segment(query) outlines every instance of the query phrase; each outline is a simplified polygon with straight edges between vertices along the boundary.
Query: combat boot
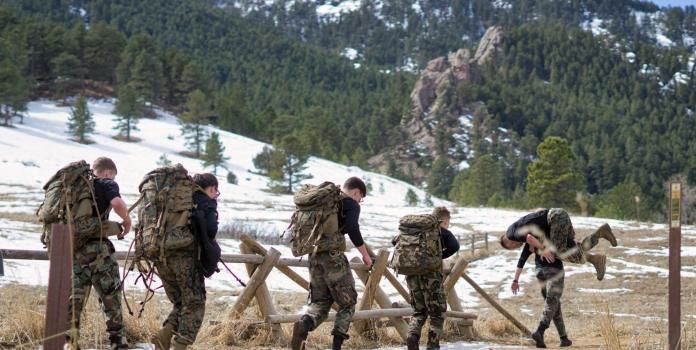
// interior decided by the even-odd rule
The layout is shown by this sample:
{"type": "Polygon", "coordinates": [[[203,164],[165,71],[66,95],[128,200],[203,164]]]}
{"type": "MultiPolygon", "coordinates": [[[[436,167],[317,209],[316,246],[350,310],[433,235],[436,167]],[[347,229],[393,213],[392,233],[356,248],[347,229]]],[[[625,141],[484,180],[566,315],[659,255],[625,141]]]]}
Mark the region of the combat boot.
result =
{"type": "Polygon", "coordinates": [[[418,335],[412,334],[408,336],[407,341],[407,350],[419,350],[419,339],[418,335]]]}
{"type": "Polygon", "coordinates": [[[109,339],[111,344],[110,349],[111,350],[127,350],[129,347],[125,336],[119,336],[110,336],[109,339]]]}
{"type": "Polygon", "coordinates": [[[566,336],[562,336],[564,337],[560,337],[560,347],[568,347],[572,345],[572,341],[566,336]]]}
{"type": "Polygon", "coordinates": [[[178,343],[180,342],[174,341],[173,344],[173,349],[176,350],[186,350],[188,346],[189,345],[178,343]]]}
{"type": "Polygon", "coordinates": [[[440,349],[439,342],[439,335],[433,331],[429,331],[428,336],[427,346],[426,349],[429,350],[438,350],[440,349]]]}
{"type": "Polygon", "coordinates": [[[618,245],[616,238],[612,231],[610,226],[606,223],[601,226],[600,227],[597,231],[599,233],[599,237],[603,238],[609,241],[612,246],[615,247],[618,245]]]}
{"type": "Polygon", "coordinates": [[[313,327],[313,322],[311,318],[305,315],[298,321],[294,323],[293,329],[293,333],[291,341],[291,350],[301,350],[305,348],[305,342],[309,332],[313,327]]]}
{"type": "Polygon", "coordinates": [[[546,348],[546,346],[544,342],[544,333],[547,327],[544,325],[540,323],[537,329],[531,336],[534,341],[537,348],[546,348]]]}
{"type": "Polygon", "coordinates": [[[606,269],[606,256],[602,254],[594,254],[586,253],[586,257],[587,261],[591,263],[595,267],[597,275],[597,280],[603,280],[606,269]]]}
{"type": "Polygon", "coordinates": [[[174,327],[171,323],[166,323],[163,327],[159,332],[151,337],[151,343],[154,344],[156,350],[169,350],[171,345],[171,340],[173,335],[174,327]]]}
{"type": "Polygon", "coordinates": [[[343,343],[347,338],[348,340],[348,336],[343,334],[338,333],[334,333],[333,338],[332,346],[332,350],[341,350],[343,343]]]}

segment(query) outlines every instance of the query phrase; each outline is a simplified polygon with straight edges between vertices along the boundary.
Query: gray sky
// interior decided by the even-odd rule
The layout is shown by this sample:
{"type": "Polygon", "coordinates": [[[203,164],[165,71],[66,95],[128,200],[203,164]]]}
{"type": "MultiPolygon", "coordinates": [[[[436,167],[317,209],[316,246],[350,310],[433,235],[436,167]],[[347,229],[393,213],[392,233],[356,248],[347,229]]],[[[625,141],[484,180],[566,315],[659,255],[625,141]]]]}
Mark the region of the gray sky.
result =
{"type": "Polygon", "coordinates": [[[663,7],[664,6],[670,6],[674,7],[678,6],[683,7],[689,5],[696,6],[696,0],[652,0],[652,3],[653,2],[659,6],[663,7]]]}

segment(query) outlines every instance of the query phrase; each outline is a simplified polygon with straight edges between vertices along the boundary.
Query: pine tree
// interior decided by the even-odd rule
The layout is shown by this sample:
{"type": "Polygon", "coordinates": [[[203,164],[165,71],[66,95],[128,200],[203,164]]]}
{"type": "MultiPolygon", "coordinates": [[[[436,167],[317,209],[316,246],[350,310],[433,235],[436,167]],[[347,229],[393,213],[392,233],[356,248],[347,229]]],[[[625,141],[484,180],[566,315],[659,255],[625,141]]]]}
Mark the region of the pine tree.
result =
{"type": "Polygon", "coordinates": [[[156,164],[163,167],[172,165],[172,164],[171,160],[169,160],[166,154],[162,154],[159,158],[156,164]]]}
{"type": "Polygon", "coordinates": [[[126,44],[125,36],[118,31],[114,26],[101,23],[97,23],[90,26],[85,38],[84,58],[88,72],[87,76],[91,79],[113,83],[115,80],[115,71],[120,61],[122,52],[126,44]]]}
{"type": "Polygon", "coordinates": [[[87,104],[87,99],[83,96],[79,96],[76,101],[74,106],[71,111],[68,121],[69,133],[76,137],[78,142],[83,143],[87,143],[87,136],[94,132],[95,123],[92,117],[92,114],[89,110],[87,104]]]}
{"type": "Polygon", "coordinates": [[[143,109],[144,107],[136,94],[135,90],[129,85],[126,85],[119,88],[117,101],[113,112],[117,117],[115,118],[116,124],[113,130],[118,130],[121,135],[125,135],[128,142],[131,142],[131,130],[139,130],[137,127],[138,120],[143,116],[143,109]]]}
{"type": "Polygon", "coordinates": [[[566,140],[562,138],[552,136],[545,139],[537,148],[537,154],[539,158],[528,166],[528,180],[527,189],[531,206],[577,208],[575,200],[577,192],[584,188],[582,174],[578,171],[576,158],[566,140]]]}
{"type": "Polygon", "coordinates": [[[181,119],[183,123],[182,128],[182,134],[186,139],[186,144],[193,153],[195,158],[200,158],[201,154],[201,149],[206,139],[207,135],[205,127],[211,112],[207,98],[203,92],[199,90],[195,90],[189,94],[186,106],[186,112],[181,115],[181,119]]]}
{"type": "Polygon", "coordinates": [[[419,199],[417,195],[413,189],[409,188],[406,194],[404,199],[407,205],[410,206],[415,206],[419,203],[419,199]]]}
{"type": "Polygon", "coordinates": [[[479,206],[488,204],[488,202],[496,193],[500,194],[503,190],[503,177],[502,170],[500,165],[493,155],[486,155],[476,158],[470,168],[464,171],[460,172],[454,182],[455,183],[449,198],[463,205],[479,206]]]}
{"type": "Polygon", "coordinates": [[[312,175],[305,173],[306,167],[306,163],[309,157],[306,152],[306,148],[295,135],[290,134],[283,137],[278,144],[280,150],[284,157],[284,164],[282,167],[282,172],[284,176],[284,179],[287,184],[287,192],[292,194],[297,184],[303,180],[312,178],[312,175]]]}
{"type": "Polygon", "coordinates": [[[433,164],[427,181],[428,191],[429,193],[438,197],[447,198],[452,186],[452,182],[455,176],[453,167],[451,166],[446,156],[439,156],[433,164]]]}
{"type": "Polygon", "coordinates": [[[217,168],[223,166],[224,164],[229,158],[224,155],[225,147],[220,140],[218,132],[212,132],[210,136],[206,142],[206,147],[205,152],[203,156],[203,167],[213,166],[213,174],[217,175],[217,168]]]}

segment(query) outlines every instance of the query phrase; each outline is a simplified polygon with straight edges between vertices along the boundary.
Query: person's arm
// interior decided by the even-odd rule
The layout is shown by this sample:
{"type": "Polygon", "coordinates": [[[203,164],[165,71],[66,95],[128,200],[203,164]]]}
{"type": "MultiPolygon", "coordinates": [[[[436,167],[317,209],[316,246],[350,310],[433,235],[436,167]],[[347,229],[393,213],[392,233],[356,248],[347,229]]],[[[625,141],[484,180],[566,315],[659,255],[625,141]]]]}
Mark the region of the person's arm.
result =
{"type": "Polygon", "coordinates": [[[527,234],[526,242],[538,252],[542,259],[550,263],[554,262],[555,258],[554,253],[547,249],[545,250],[544,246],[535,236],[531,234],[527,234]]]}
{"type": "Polygon", "coordinates": [[[445,259],[455,254],[460,248],[459,242],[457,240],[454,236],[451,231],[445,229],[441,229],[441,238],[443,250],[442,253],[442,259],[445,259]]]}
{"type": "Polygon", "coordinates": [[[347,234],[352,242],[356,248],[365,245],[360,231],[359,224],[360,207],[353,199],[348,199],[343,201],[343,211],[344,221],[343,232],[347,234]]]}
{"type": "Polygon", "coordinates": [[[515,295],[518,293],[519,289],[519,279],[521,275],[523,269],[519,267],[518,267],[515,272],[515,275],[511,285],[511,289],[514,296],[515,295]]]}
{"type": "Polygon", "coordinates": [[[372,266],[372,260],[369,254],[365,245],[366,244],[362,244],[361,246],[356,247],[361,254],[362,255],[362,259],[365,265],[369,268],[372,266]]]}
{"type": "Polygon", "coordinates": [[[123,228],[123,232],[117,236],[119,239],[123,238],[130,230],[132,223],[129,215],[128,214],[128,209],[126,204],[121,197],[114,197],[110,202],[111,206],[118,216],[122,218],[123,222],[122,223],[123,228]]]}

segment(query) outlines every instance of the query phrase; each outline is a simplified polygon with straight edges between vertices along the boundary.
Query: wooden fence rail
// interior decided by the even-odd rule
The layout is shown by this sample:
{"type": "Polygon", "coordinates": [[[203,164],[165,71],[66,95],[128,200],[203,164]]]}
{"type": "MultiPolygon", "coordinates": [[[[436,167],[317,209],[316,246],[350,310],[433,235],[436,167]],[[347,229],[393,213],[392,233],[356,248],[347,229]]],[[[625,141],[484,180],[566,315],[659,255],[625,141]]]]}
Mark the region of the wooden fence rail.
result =
{"type": "MultiPolygon", "coordinates": [[[[301,315],[297,314],[282,315],[277,313],[272,296],[265,281],[274,268],[304,289],[309,290],[309,282],[290,267],[308,268],[309,264],[308,259],[282,258],[280,252],[273,248],[267,249],[247,235],[241,235],[240,254],[223,254],[221,260],[227,263],[240,263],[245,265],[249,280],[229,312],[229,318],[235,319],[241,316],[255,298],[263,321],[269,325],[275,339],[284,339],[286,335],[282,331],[279,324],[297,321],[301,315]]],[[[405,318],[412,315],[413,311],[408,304],[410,298],[408,291],[388,267],[389,251],[383,248],[376,255],[368,246],[368,252],[375,257],[373,268],[368,269],[357,256],[350,261],[350,267],[361,281],[365,287],[356,307],[354,329],[359,334],[369,327],[374,327],[377,322],[367,323],[367,319],[377,321],[381,318],[388,318],[390,321],[382,321],[378,324],[394,327],[403,340],[406,340],[408,327],[405,318]],[[403,299],[402,302],[393,302],[379,284],[383,276],[389,282],[403,299]],[[394,307],[394,305],[404,305],[405,307],[394,307]],[[380,309],[371,308],[376,304],[380,309]]],[[[444,280],[443,284],[450,310],[445,313],[446,319],[454,324],[463,336],[469,338],[473,337],[473,323],[477,316],[463,311],[461,303],[455,289],[456,284],[461,278],[472,285],[474,289],[522,331],[529,334],[527,329],[466,275],[467,260],[459,258],[454,264],[448,263],[443,266],[444,280]]],[[[28,250],[0,249],[0,256],[6,259],[48,260],[48,253],[43,250],[28,250]]],[[[128,252],[116,252],[117,260],[125,260],[128,252]]],[[[475,237],[482,234],[474,232],[471,236],[473,250],[477,244],[475,237]]],[[[487,250],[488,234],[484,233],[484,245],[487,250]]],[[[335,312],[329,313],[329,320],[335,320],[335,312]]]]}

